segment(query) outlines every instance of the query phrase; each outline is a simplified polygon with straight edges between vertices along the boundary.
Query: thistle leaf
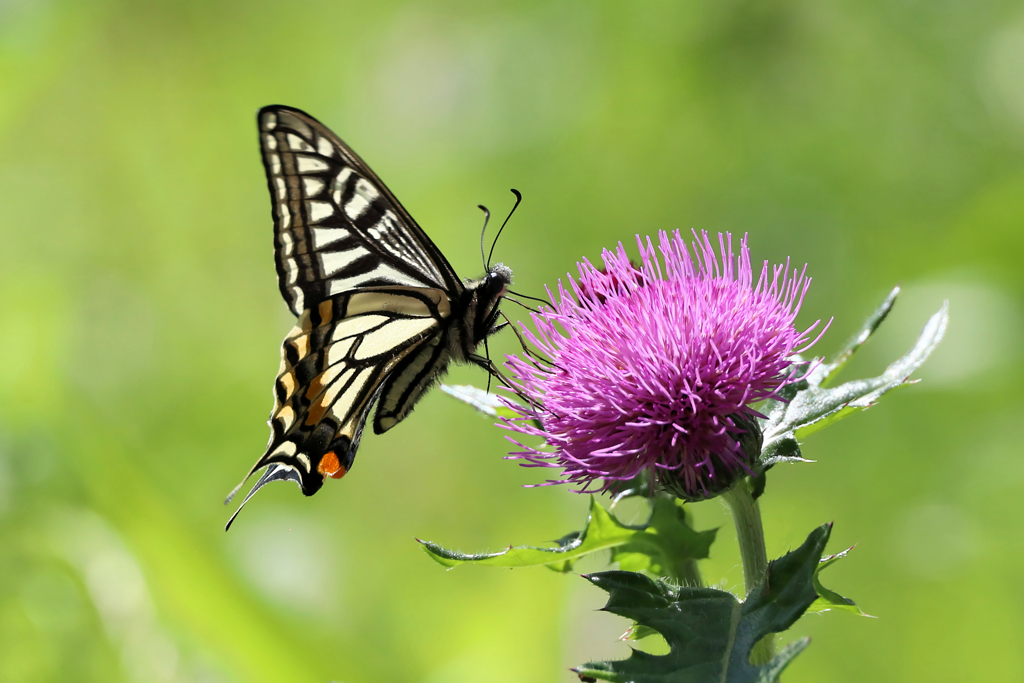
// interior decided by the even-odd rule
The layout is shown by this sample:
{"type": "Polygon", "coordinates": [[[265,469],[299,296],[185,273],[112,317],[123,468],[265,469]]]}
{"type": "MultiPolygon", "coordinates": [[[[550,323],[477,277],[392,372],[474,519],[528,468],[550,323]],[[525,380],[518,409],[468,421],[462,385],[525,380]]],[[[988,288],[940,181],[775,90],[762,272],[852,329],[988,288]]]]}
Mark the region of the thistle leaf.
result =
{"type": "Polygon", "coordinates": [[[611,548],[611,562],[618,562],[620,570],[635,571],[646,571],[657,576],[678,578],[686,575],[685,563],[707,558],[717,530],[697,532],[688,523],[684,507],[679,505],[670,496],[658,496],[652,499],[653,508],[647,524],[639,527],[630,527],[637,531],[629,542],[611,548]]]}
{"type": "Polygon", "coordinates": [[[896,287],[832,363],[821,362],[809,372],[810,364],[805,361],[795,367],[794,372],[808,376],[783,388],[779,400],[772,401],[764,407],[767,418],[763,426],[763,442],[760,470],[764,471],[778,462],[800,460],[799,440],[849,415],[872,406],[888,391],[914,383],[909,377],[932,353],[943,337],[948,323],[947,305],[943,307],[929,319],[912,349],[877,377],[847,382],[830,389],[826,384],[878,327],[888,314],[899,291],[896,287]]]}
{"type": "Polygon", "coordinates": [[[471,385],[453,385],[441,384],[440,387],[443,392],[469,405],[486,416],[511,418],[516,416],[516,412],[504,404],[499,396],[471,385]]]}
{"type": "Polygon", "coordinates": [[[820,559],[831,530],[831,524],[826,524],[814,530],[801,547],[770,563],[765,583],[751,592],[743,603],[730,593],[710,588],[678,587],[633,572],[613,571],[586,576],[591,582],[610,594],[604,610],[634,620],[637,624],[633,631],[646,634],[653,630],[663,635],[670,650],[667,655],[652,655],[635,650],[627,660],[589,663],[574,670],[585,681],[603,680],[618,683],[701,683],[712,681],[730,683],[770,683],[810,642],[806,638],[792,642],[766,664],[750,664],[750,654],[755,644],[768,634],[786,631],[817,598],[814,582],[820,559]]]}
{"type": "Polygon", "coordinates": [[[870,337],[884,321],[892,309],[901,288],[897,285],[890,292],[877,309],[870,315],[857,333],[851,337],[833,360],[828,363],[822,363],[816,367],[810,379],[812,384],[827,386],[830,379],[836,375],[860,347],[864,345],[870,337]]]}
{"type": "Polygon", "coordinates": [[[820,581],[820,573],[827,567],[844,558],[852,549],[852,547],[838,553],[821,558],[813,577],[813,584],[819,598],[808,608],[808,612],[823,612],[833,610],[848,611],[866,617],[872,617],[860,609],[854,602],[823,586],[820,581]]]}
{"type": "Polygon", "coordinates": [[[612,559],[631,569],[649,571],[660,576],[680,576],[684,563],[707,557],[717,530],[697,532],[688,525],[683,508],[667,497],[655,497],[651,516],[646,524],[639,526],[624,525],[591,496],[589,516],[584,529],[555,541],[551,547],[513,546],[495,553],[464,554],[427,541],[420,541],[428,555],[443,566],[450,567],[470,563],[488,566],[507,567],[547,566],[557,571],[568,572],[582,556],[608,549],[612,550],[612,559]]]}

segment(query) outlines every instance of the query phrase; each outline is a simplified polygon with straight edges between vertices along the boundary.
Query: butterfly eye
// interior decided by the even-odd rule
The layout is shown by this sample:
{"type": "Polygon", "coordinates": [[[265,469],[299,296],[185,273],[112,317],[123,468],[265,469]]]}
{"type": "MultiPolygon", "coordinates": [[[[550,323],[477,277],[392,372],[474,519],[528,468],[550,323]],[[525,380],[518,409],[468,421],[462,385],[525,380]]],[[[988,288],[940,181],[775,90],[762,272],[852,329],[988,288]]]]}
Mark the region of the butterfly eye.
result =
{"type": "Polygon", "coordinates": [[[494,266],[486,276],[484,288],[487,295],[488,299],[495,299],[505,294],[512,280],[512,270],[500,263],[494,266]]]}
{"type": "Polygon", "coordinates": [[[485,285],[485,288],[488,300],[494,299],[502,295],[507,288],[507,283],[505,279],[497,273],[491,272],[493,273],[488,274],[485,285]]]}

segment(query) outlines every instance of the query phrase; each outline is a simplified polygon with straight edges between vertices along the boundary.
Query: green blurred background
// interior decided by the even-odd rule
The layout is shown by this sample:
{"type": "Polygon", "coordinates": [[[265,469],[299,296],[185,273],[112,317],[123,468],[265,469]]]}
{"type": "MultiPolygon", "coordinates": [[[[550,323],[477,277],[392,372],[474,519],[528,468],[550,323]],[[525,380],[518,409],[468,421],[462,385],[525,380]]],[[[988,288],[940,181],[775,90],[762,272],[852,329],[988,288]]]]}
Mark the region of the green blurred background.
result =
{"type": "MultiPolygon", "coordinates": [[[[383,177],[465,277],[479,275],[479,202],[504,215],[514,186],[526,195],[496,254],[515,269],[517,289],[538,294],[582,257],[657,229],[749,232],[755,259],[807,261],[814,280],[801,320],[836,317],[818,352],[834,350],[896,282],[906,289],[889,322],[846,376],[879,371],[910,345],[927,316],[949,298],[952,323],[947,340],[913,387],[809,440],[803,453],[817,463],[773,470],[763,504],[770,556],[796,546],[815,525],[834,519],[833,550],[858,543],[852,556],[829,571],[830,585],[857,600],[875,621],[837,612],[805,618],[785,638],[811,634],[815,641],[786,674],[787,682],[1024,679],[1024,460],[1020,443],[1024,276],[1024,3],[1001,0],[617,2],[153,2],[0,0],[0,681],[23,681],[519,683],[572,681],[568,667],[592,658],[625,656],[624,620],[595,612],[603,596],[577,576],[469,567],[446,572],[423,555],[414,536],[472,551],[555,538],[582,525],[587,501],[563,488],[523,489],[544,474],[505,462],[503,432],[436,390],[398,430],[364,440],[354,473],[307,500],[291,486],[267,487],[225,535],[223,497],[263,451],[280,340],[292,323],[275,285],[269,206],[253,116],[261,105],[280,102],[310,111],[352,144],[383,177]]],[[[692,506],[699,527],[722,527],[704,575],[738,591],[742,584],[734,533],[719,501],[692,506]]],[[[449,380],[484,384],[481,371],[459,368],[449,380]]],[[[516,348],[508,333],[491,351],[516,348]]]]}

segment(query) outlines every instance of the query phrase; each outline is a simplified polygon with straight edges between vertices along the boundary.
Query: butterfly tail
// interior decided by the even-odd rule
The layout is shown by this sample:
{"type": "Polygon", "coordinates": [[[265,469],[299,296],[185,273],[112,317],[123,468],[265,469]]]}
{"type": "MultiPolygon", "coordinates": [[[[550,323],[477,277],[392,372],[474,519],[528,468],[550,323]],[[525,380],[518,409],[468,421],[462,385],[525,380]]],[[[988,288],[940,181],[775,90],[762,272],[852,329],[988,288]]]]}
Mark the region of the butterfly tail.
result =
{"type": "MultiPolygon", "coordinates": [[[[225,531],[229,529],[241,510],[257,491],[267,484],[275,481],[288,480],[293,481],[301,487],[302,483],[299,475],[294,468],[276,463],[271,463],[257,482],[250,491],[226,524],[225,531]]],[[[248,478],[248,475],[229,495],[225,501],[225,505],[229,503],[248,478]]]]}

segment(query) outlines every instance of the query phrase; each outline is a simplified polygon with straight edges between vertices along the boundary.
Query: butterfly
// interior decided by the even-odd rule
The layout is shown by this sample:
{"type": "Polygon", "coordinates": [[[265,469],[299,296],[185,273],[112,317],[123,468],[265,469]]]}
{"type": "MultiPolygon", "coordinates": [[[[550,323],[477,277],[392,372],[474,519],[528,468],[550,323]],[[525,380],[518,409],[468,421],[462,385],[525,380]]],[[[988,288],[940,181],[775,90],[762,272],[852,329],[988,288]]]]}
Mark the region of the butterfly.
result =
{"type": "Polygon", "coordinates": [[[496,263],[479,279],[462,282],[444,256],[368,165],[332,131],[304,111],[276,104],[260,109],[257,119],[262,154],[272,206],[276,268],[281,295],[298,320],[283,342],[280,367],[274,386],[275,404],[270,418],[271,434],[266,451],[227,500],[259,469],[266,469],[226,525],[226,529],[256,492],[271,481],[295,481],[306,496],[314,495],[328,478],[341,478],[350,470],[372,405],[377,405],[372,428],[380,435],[401,422],[452,362],[475,363],[497,374],[490,360],[475,353],[477,346],[498,329],[499,303],[513,280],[510,268],[496,263]]]}

